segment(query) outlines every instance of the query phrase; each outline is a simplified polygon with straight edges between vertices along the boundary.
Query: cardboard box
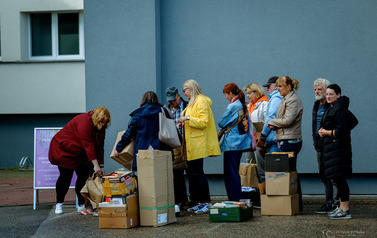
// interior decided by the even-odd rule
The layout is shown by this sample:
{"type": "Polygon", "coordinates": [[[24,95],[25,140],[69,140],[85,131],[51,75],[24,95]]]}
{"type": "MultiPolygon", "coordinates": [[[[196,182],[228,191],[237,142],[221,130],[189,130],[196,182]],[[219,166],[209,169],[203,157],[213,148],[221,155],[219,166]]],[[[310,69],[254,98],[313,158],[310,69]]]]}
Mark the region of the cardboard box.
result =
{"type": "Polygon", "coordinates": [[[136,176],[134,172],[130,171],[120,176],[103,176],[102,179],[102,184],[105,196],[107,197],[111,197],[119,195],[120,196],[127,196],[133,194],[137,192],[137,183],[136,176]]]}
{"type": "Polygon", "coordinates": [[[110,204],[100,203],[98,208],[99,224],[99,228],[129,228],[134,227],[139,225],[139,212],[138,199],[137,195],[131,195],[126,198],[127,204],[121,204],[123,205],[115,204],[110,204]]]}
{"type": "Polygon", "coordinates": [[[129,170],[131,170],[133,159],[134,148],[132,145],[132,144],[127,146],[120,152],[118,157],[115,156],[114,151],[116,148],[116,146],[121,139],[125,131],[120,131],[122,132],[118,132],[117,138],[112,151],[110,155],[111,158],[119,163],[129,170]]]}
{"type": "Polygon", "coordinates": [[[283,196],[278,196],[262,195],[261,198],[261,215],[294,215],[299,213],[299,197],[298,193],[293,195],[283,196]]]}
{"type": "Polygon", "coordinates": [[[257,168],[256,164],[245,163],[241,163],[239,168],[239,172],[241,181],[241,186],[244,187],[251,187],[258,188],[258,183],[259,183],[257,175],[257,168]]]}
{"type": "Polygon", "coordinates": [[[170,151],[146,150],[139,150],[137,155],[138,177],[138,187],[140,211],[140,225],[143,226],[155,226],[154,227],[166,225],[173,222],[176,222],[175,211],[175,204],[174,193],[173,178],[172,155],[170,151]]]}
{"type": "Polygon", "coordinates": [[[209,220],[212,222],[225,222],[229,221],[231,222],[235,222],[245,221],[251,219],[253,216],[253,208],[251,207],[227,207],[223,208],[210,208],[209,211],[209,220]]]}
{"type": "Polygon", "coordinates": [[[265,155],[265,172],[291,172],[296,171],[296,162],[294,157],[291,157],[289,153],[271,154],[269,154],[269,153],[265,155]]]}
{"type": "Polygon", "coordinates": [[[292,195],[297,193],[297,172],[265,172],[266,186],[266,195],[292,195]]]}

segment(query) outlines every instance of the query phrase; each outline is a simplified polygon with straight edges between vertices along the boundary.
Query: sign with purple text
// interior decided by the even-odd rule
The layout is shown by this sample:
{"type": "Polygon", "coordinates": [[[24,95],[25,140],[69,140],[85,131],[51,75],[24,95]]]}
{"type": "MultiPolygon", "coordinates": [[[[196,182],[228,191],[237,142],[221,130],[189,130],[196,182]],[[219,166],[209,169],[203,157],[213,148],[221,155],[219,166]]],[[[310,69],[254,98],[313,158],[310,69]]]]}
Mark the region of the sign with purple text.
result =
{"type": "MultiPolygon", "coordinates": [[[[54,135],[59,132],[60,128],[35,128],[34,131],[34,189],[54,189],[56,186],[56,182],[59,176],[59,171],[57,166],[51,164],[48,158],[48,155],[50,143],[54,135]]],[[[77,178],[75,172],[73,178],[71,182],[71,188],[74,188],[77,178]]]]}

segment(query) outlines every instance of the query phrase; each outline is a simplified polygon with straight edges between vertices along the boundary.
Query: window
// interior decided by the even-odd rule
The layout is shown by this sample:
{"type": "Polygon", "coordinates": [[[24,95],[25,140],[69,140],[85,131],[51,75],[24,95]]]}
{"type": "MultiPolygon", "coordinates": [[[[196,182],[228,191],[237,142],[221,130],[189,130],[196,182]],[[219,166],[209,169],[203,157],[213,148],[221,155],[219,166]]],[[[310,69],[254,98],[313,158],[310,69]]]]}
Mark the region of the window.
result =
{"type": "Polygon", "coordinates": [[[83,18],[82,13],[32,13],[29,18],[30,22],[30,59],[35,60],[61,60],[80,59],[84,59],[83,18]]]}

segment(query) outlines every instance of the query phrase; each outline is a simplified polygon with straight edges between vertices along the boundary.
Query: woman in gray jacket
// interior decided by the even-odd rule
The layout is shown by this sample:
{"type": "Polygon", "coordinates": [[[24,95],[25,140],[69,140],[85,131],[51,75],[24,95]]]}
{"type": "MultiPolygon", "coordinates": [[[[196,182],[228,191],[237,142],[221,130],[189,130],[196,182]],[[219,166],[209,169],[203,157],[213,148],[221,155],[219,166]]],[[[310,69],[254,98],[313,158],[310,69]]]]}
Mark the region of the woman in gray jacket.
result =
{"type": "MultiPolygon", "coordinates": [[[[301,124],[303,111],[303,107],[302,103],[295,90],[298,90],[299,86],[299,81],[295,79],[292,80],[289,76],[279,77],[276,83],[277,89],[283,97],[277,112],[277,117],[269,121],[268,125],[271,129],[276,130],[277,143],[281,152],[294,152],[294,156],[295,164],[297,164],[297,157],[302,147],[302,137],[301,124]]],[[[299,198],[299,203],[300,211],[302,211],[302,199],[301,186],[299,178],[297,178],[299,198]]]]}

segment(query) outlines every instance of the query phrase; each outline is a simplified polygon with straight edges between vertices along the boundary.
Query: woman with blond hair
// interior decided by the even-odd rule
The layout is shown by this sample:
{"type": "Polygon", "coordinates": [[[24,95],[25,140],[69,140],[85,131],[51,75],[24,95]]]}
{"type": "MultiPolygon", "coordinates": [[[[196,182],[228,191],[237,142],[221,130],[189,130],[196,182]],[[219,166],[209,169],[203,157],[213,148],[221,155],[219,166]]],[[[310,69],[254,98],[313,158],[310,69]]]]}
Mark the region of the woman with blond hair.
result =
{"type": "Polygon", "coordinates": [[[78,201],[78,212],[85,212],[85,200],[80,191],[84,186],[86,181],[94,172],[104,176],[104,150],[105,130],[111,122],[111,118],[110,113],[106,107],[99,107],[94,110],[87,113],[76,116],[53,137],[50,144],[49,153],[49,159],[52,164],[57,165],[60,173],[59,177],[56,183],[56,194],[57,202],[55,212],[57,214],[63,213],[63,207],[64,199],[71,183],[73,172],[76,172],[77,178],[75,189],[78,201]]]}
{"type": "MultiPolygon", "coordinates": [[[[294,152],[294,159],[296,165],[297,163],[297,157],[302,147],[302,132],[301,125],[303,110],[303,106],[301,101],[299,97],[296,92],[299,87],[299,81],[296,79],[292,79],[287,76],[278,78],[276,82],[277,89],[283,97],[277,112],[276,118],[269,121],[268,125],[271,129],[276,130],[276,135],[278,147],[281,152],[294,152]]],[[[301,186],[299,178],[297,178],[298,191],[299,195],[299,203],[300,211],[302,211],[302,199],[301,186]]]]}
{"type": "Polygon", "coordinates": [[[203,157],[217,156],[221,155],[214,118],[211,108],[212,104],[211,99],[203,94],[199,85],[195,80],[191,79],[185,82],[183,86],[183,91],[186,97],[190,100],[185,110],[183,111],[182,116],[178,121],[178,128],[184,128],[187,158],[187,171],[191,201],[198,204],[188,209],[189,212],[194,212],[198,214],[208,213],[208,208],[211,206],[209,188],[207,179],[203,169],[203,157]]]}
{"type": "MultiPolygon", "coordinates": [[[[249,117],[251,124],[254,123],[264,122],[265,118],[266,109],[269,101],[267,97],[263,88],[259,84],[255,83],[251,83],[245,87],[244,86],[244,91],[246,91],[248,100],[249,99],[250,103],[248,105],[248,109],[249,117]]],[[[249,157],[248,155],[246,159],[248,163],[253,157],[257,163],[258,177],[260,183],[265,183],[264,158],[264,152],[262,148],[256,147],[257,140],[259,139],[257,135],[257,131],[255,126],[251,126],[251,130],[253,142],[253,148],[254,152],[248,153],[249,157]]]]}

